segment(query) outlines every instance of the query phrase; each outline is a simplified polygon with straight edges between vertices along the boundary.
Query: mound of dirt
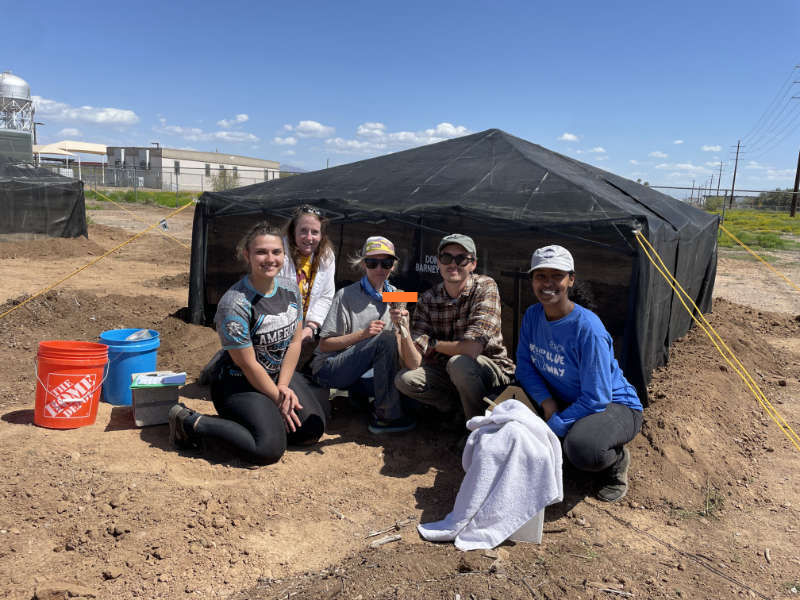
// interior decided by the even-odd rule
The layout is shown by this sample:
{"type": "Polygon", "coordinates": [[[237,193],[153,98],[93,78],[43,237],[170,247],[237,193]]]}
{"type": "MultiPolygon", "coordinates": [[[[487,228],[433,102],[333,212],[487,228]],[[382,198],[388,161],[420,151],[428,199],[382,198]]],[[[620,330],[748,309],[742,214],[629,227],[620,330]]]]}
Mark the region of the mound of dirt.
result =
{"type": "Polygon", "coordinates": [[[189,272],[185,273],[169,276],[164,276],[160,278],[146,281],[141,284],[147,287],[156,287],[166,289],[184,288],[188,289],[189,285],[189,272]]]}
{"type": "Polygon", "coordinates": [[[39,259],[58,258],[66,258],[86,256],[89,261],[92,256],[98,256],[104,253],[105,249],[93,239],[88,239],[83,237],[69,238],[41,237],[43,238],[12,241],[0,241],[0,259],[14,259],[20,257],[39,259]]]}
{"type": "MultiPolygon", "coordinates": [[[[158,353],[158,368],[186,371],[192,377],[199,375],[201,369],[218,348],[219,343],[215,332],[210,328],[189,324],[170,313],[174,305],[168,300],[153,296],[124,296],[116,294],[101,297],[85,291],[68,291],[56,289],[34,299],[0,321],[0,360],[13,379],[0,387],[0,407],[30,396],[33,390],[30,376],[34,368],[34,358],[41,340],[70,340],[97,341],[103,331],[122,328],[150,328],[160,332],[161,344],[158,353]]],[[[26,297],[20,297],[0,305],[0,313],[20,304],[26,297]]]]}

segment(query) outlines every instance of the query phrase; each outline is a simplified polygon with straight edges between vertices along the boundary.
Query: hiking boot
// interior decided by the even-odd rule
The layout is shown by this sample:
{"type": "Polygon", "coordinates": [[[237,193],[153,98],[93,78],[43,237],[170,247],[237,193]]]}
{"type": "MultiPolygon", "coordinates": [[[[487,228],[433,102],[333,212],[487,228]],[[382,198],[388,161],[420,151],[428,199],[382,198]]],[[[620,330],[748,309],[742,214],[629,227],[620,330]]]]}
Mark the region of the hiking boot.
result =
{"type": "Polygon", "coordinates": [[[188,449],[196,446],[188,432],[185,426],[186,420],[196,412],[181,403],[176,403],[170,410],[168,414],[169,422],[169,441],[175,448],[182,449],[188,449]]]}
{"type": "Polygon", "coordinates": [[[615,464],[608,470],[608,475],[604,484],[597,493],[597,498],[602,501],[614,503],[622,499],[626,495],[628,488],[628,470],[630,463],[630,454],[627,448],[623,447],[622,453],[615,464]]]}
{"type": "Polygon", "coordinates": [[[372,433],[378,435],[388,433],[398,433],[410,431],[416,428],[416,421],[410,417],[403,417],[396,419],[387,420],[378,418],[372,415],[369,421],[368,430],[372,433]]]}

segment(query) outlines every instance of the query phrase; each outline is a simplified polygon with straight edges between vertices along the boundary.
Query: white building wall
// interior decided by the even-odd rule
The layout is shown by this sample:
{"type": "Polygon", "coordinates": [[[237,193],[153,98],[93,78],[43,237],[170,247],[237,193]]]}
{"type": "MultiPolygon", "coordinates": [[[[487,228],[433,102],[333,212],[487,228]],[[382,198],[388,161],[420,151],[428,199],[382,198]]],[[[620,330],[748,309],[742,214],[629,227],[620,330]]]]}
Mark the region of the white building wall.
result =
{"type": "MultiPolygon", "coordinates": [[[[109,148],[108,161],[109,170],[123,169],[127,171],[119,185],[132,186],[134,181],[142,187],[166,190],[208,191],[214,189],[214,181],[223,168],[230,174],[235,170],[238,176],[238,185],[243,186],[276,179],[280,177],[278,168],[244,166],[231,161],[217,162],[208,162],[182,158],[162,157],[160,148],[117,148],[109,148]],[[176,172],[176,160],[179,164],[176,172]]],[[[111,171],[109,181],[114,179],[115,174],[111,171]]],[[[117,180],[122,176],[117,173],[117,180]]]]}

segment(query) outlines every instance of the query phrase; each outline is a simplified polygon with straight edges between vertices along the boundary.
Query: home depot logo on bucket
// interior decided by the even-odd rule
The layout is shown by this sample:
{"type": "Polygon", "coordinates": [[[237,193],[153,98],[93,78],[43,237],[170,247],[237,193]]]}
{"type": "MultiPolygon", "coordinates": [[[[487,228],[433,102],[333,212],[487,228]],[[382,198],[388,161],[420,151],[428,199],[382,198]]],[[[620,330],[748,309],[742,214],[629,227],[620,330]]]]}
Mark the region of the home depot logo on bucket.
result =
{"type": "Polygon", "coordinates": [[[96,374],[82,374],[48,373],[47,378],[47,401],[44,406],[45,416],[53,418],[76,418],[89,416],[92,396],[96,390],[96,374]]]}

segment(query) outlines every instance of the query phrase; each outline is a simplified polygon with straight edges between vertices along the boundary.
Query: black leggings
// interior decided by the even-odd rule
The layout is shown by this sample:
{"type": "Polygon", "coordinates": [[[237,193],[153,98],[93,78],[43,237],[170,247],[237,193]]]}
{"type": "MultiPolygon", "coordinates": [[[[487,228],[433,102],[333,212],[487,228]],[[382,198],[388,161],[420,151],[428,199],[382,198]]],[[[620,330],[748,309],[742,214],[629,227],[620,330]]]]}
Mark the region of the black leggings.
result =
{"type": "Polygon", "coordinates": [[[642,412],[634,410],[622,404],[609,403],[604,411],[583,417],[573,424],[563,441],[564,454],[573,466],[581,471],[598,472],[613,466],[621,454],[623,445],[632,440],[642,428],[642,412]]]}
{"type": "Polygon", "coordinates": [[[320,438],[325,430],[327,417],[329,413],[328,390],[311,386],[303,375],[295,372],[288,386],[295,392],[302,407],[298,414],[302,425],[294,432],[286,432],[285,423],[276,404],[266,396],[254,389],[243,375],[232,374],[225,368],[220,379],[211,385],[211,395],[219,417],[203,415],[198,421],[195,433],[198,437],[222,440],[244,455],[250,461],[257,464],[271,464],[278,461],[285,451],[287,446],[312,443],[320,438]]]}

